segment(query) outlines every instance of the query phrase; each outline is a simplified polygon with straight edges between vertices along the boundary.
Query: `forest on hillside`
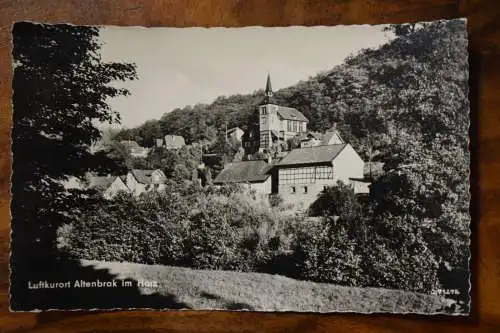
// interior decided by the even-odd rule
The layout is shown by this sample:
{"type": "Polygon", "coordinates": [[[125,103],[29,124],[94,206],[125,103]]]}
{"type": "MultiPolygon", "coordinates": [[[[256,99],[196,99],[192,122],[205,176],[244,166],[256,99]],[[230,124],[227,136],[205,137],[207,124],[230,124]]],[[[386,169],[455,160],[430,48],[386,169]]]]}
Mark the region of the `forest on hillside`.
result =
{"type": "MultiPolygon", "coordinates": [[[[323,131],[336,125],[345,140],[351,143],[364,158],[383,159],[383,155],[389,153],[391,145],[405,133],[413,137],[417,143],[424,131],[429,138],[438,133],[452,133],[461,136],[460,143],[466,145],[467,119],[467,104],[462,103],[467,96],[467,60],[465,56],[467,41],[463,34],[456,33],[466,28],[464,22],[456,20],[419,24],[395,25],[389,28],[395,33],[396,38],[377,49],[366,49],[346,59],[343,64],[290,87],[274,92],[278,104],[297,108],[310,120],[309,129],[313,131],[323,131]]],[[[258,124],[256,108],[262,101],[263,91],[259,90],[247,95],[219,96],[210,104],[200,104],[169,110],[158,120],[150,120],[138,127],[121,131],[116,138],[134,140],[144,147],[152,146],[155,138],[168,134],[182,135],[189,143],[205,140],[213,141],[226,125],[230,128],[236,126],[248,129],[258,124]]]]}

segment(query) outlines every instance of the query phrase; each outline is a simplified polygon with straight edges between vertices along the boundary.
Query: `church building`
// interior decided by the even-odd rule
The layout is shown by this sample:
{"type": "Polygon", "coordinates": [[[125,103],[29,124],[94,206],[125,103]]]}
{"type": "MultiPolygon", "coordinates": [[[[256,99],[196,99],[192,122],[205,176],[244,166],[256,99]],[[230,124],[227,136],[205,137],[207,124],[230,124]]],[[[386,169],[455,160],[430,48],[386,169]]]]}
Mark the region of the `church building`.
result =
{"type": "Polygon", "coordinates": [[[259,132],[260,136],[259,145],[259,152],[272,146],[273,142],[286,142],[287,140],[307,131],[308,120],[301,112],[294,108],[281,106],[277,104],[273,97],[270,75],[268,73],[264,99],[262,103],[258,108],[259,114],[259,132]]]}

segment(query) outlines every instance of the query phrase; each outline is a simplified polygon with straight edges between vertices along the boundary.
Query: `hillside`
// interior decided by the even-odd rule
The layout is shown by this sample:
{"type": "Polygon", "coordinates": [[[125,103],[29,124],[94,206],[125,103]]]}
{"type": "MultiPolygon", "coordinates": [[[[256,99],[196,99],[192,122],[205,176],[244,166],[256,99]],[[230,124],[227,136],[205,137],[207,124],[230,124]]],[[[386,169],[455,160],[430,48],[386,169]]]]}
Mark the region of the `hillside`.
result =
{"type": "MultiPolygon", "coordinates": [[[[466,40],[460,32],[465,26],[461,20],[435,22],[422,26],[409,25],[392,28],[396,38],[377,49],[366,49],[347,59],[342,64],[289,87],[275,92],[274,96],[280,105],[295,107],[309,119],[309,130],[322,131],[336,125],[344,139],[352,144],[360,154],[366,158],[370,151],[376,151],[381,159],[401,131],[421,132],[428,131],[433,135],[444,130],[463,130],[467,122],[465,118],[466,114],[462,101],[467,92],[467,75],[456,75],[460,73],[467,73],[466,40]]],[[[168,111],[158,120],[151,120],[139,127],[124,131],[120,136],[134,139],[144,146],[151,146],[154,138],[166,133],[183,135],[189,143],[205,139],[211,140],[224,128],[226,121],[229,126],[251,127],[257,124],[256,106],[262,102],[263,91],[259,90],[246,95],[220,96],[212,104],[199,104],[168,111]]]]}
{"type": "Polygon", "coordinates": [[[158,281],[158,288],[140,288],[141,293],[174,296],[177,302],[181,303],[192,309],[216,309],[239,310],[272,311],[304,311],[331,312],[336,311],[365,312],[420,312],[431,313],[441,311],[449,301],[440,297],[416,293],[376,288],[360,288],[348,287],[294,280],[283,276],[258,273],[246,273],[226,271],[198,270],[168,266],[82,260],[82,266],[91,266],[95,269],[106,269],[119,279],[127,279],[153,281],[158,281]]]}

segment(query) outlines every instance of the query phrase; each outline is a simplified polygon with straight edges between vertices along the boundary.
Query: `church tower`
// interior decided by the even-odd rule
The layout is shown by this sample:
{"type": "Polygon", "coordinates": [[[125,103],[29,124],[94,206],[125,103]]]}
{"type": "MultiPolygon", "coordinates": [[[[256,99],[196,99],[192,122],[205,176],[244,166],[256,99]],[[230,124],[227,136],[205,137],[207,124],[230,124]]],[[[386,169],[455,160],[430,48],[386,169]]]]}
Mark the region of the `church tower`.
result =
{"type": "Polygon", "coordinates": [[[258,107],[259,113],[259,130],[260,134],[259,151],[263,152],[262,151],[267,148],[271,147],[273,141],[272,138],[273,134],[275,135],[279,135],[280,123],[277,112],[278,108],[273,98],[273,93],[271,83],[270,75],[268,73],[265,91],[265,95],[262,104],[258,107]]]}

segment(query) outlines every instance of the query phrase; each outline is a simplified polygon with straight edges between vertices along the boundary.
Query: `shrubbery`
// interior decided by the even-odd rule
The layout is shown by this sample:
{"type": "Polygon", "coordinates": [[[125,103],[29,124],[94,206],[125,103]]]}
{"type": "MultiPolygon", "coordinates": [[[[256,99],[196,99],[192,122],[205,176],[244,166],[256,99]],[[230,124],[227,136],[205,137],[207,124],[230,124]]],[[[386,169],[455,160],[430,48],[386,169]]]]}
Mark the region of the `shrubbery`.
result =
{"type": "Polygon", "coordinates": [[[362,259],[360,255],[357,251],[356,241],[348,234],[345,221],[332,217],[324,219],[316,225],[310,225],[307,230],[302,230],[298,233],[293,246],[293,252],[295,256],[297,271],[300,278],[320,282],[330,282],[342,285],[358,285],[363,273],[360,264],[362,259]]]}
{"type": "Polygon", "coordinates": [[[179,184],[172,185],[163,195],[145,195],[138,200],[126,195],[121,196],[112,201],[102,201],[87,209],[78,221],[59,229],[58,245],[77,258],[116,261],[129,261],[150,264],[161,264],[193,267],[203,269],[220,269],[246,271],[262,271],[266,263],[276,256],[289,249],[296,222],[292,220],[283,220],[278,213],[272,210],[267,199],[246,193],[238,187],[208,187],[202,188],[187,184],[184,188],[179,184]]]}
{"type": "Polygon", "coordinates": [[[289,276],[294,278],[352,286],[370,286],[428,292],[438,287],[439,260],[428,247],[416,221],[386,216],[369,219],[369,212],[358,202],[352,188],[342,183],[324,190],[310,211],[314,215],[324,215],[317,217],[297,217],[283,214],[280,204],[236,186],[217,187],[209,186],[203,187],[187,182],[167,184],[166,194],[146,195],[138,200],[128,196],[122,196],[112,201],[100,202],[89,208],[78,221],[59,229],[59,245],[78,258],[98,260],[122,261],[192,267],[202,269],[215,269],[264,272],[289,276]]]}

